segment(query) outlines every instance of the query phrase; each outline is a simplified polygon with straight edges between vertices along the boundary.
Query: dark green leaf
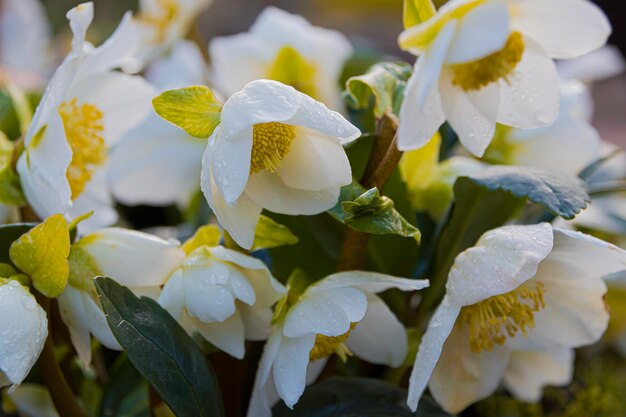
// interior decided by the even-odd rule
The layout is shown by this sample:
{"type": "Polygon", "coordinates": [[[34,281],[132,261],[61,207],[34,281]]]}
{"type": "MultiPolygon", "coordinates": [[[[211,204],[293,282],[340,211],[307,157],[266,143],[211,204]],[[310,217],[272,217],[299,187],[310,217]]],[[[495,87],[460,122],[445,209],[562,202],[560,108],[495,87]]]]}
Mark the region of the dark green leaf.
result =
{"type": "Polygon", "coordinates": [[[411,74],[411,66],[403,62],[384,62],[372,66],[365,74],[349,78],[346,84],[346,90],[344,94],[349,106],[356,110],[364,109],[368,107],[372,98],[375,100],[374,114],[378,119],[387,113],[393,113],[397,114],[406,83],[411,74]]]}
{"type": "Polygon", "coordinates": [[[13,264],[9,256],[9,251],[11,244],[21,236],[37,225],[36,223],[13,223],[15,224],[0,225],[0,263],[7,263],[13,265],[13,264]]]}
{"type": "Polygon", "coordinates": [[[148,388],[147,383],[130,362],[125,354],[121,354],[114,364],[111,373],[111,377],[105,389],[100,408],[100,417],[150,417],[149,407],[148,388]]]}
{"type": "Polygon", "coordinates": [[[351,185],[342,188],[338,204],[328,211],[335,219],[358,231],[379,235],[391,234],[414,238],[419,242],[420,232],[395,210],[394,203],[391,199],[385,196],[381,196],[377,188],[366,190],[359,184],[353,181],[351,185]]]}
{"type": "Polygon", "coordinates": [[[171,316],[154,300],[144,297],[139,299],[128,289],[109,278],[99,277],[94,281],[109,325],[114,335],[127,354],[130,360],[137,369],[148,381],[178,417],[218,417],[224,415],[219,389],[212,371],[200,349],[171,316]]]}
{"type": "Polygon", "coordinates": [[[502,190],[508,192],[517,198],[526,199],[533,203],[541,205],[549,211],[566,219],[571,219],[584,208],[590,200],[583,182],[573,176],[567,176],[534,168],[517,166],[494,166],[471,176],[470,180],[483,187],[490,190],[502,190]]]}
{"type": "Polygon", "coordinates": [[[308,388],[294,408],[290,410],[281,402],[273,410],[273,417],[408,417],[412,416],[429,417],[450,417],[427,399],[422,399],[417,413],[412,413],[405,404],[407,395],[405,391],[380,380],[365,378],[352,377],[346,378],[334,377],[308,388]]]}

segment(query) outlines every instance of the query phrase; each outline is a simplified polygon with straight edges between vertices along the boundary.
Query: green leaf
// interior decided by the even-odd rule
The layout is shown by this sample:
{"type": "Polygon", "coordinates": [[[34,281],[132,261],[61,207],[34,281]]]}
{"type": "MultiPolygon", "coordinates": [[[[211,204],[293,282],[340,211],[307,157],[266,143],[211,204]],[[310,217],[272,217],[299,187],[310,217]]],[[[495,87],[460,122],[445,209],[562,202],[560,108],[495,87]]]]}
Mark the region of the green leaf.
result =
{"type": "Polygon", "coordinates": [[[11,260],[9,254],[9,250],[13,242],[17,240],[21,236],[29,231],[34,227],[37,226],[37,223],[12,223],[14,224],[0,225],[0,263],[6,263],[15,266],[11,260]]]}
{"type": "Polygon", "coordinates": [[[254,242],[251,250],[270,249],[282,246],[298,244],[299,240],[298,237],[291,232],[286,226],[278,223],[267,216],[261,215],[256,227],[254,242]]]}
{"type": "Polygon", "coordinates": [[[410,223],[396,211],[392,200],[384,196],[380,196],[379,190],[375,188],[366,191],[360,184],[353,182],[352,184],[342,188],[338,204],[328,211],[335,219],[358,231],[379,235],[392,234],[414,238],[419,242],[421,235],[418,229],[410,223]]]}
{"type": "Polygon", "coordinates": [[[403,20],[404,28],[406,29],[424,22],[437,14],[435,6],[431,0],[404,0],[403,15],[403,20]]]}
{"type": "Polygon", "coordinates": [[[421,417],[450,417],[427,398],[423,398],[416,414],[411,412],[405,404],[407,394],[404,390],[377,379],[354,377],[332,377],[307,389],[292,411],[281,402],[273,408],[273,417],[411,417],[417,415],[421,417]]]}
{"type": "Polygon", "coordinates": [[[139,299],[128,289],[109,278],[99,277],[94,282],[109,325],[114,335],[127,354],[130,360],[137,369],[148,381],[178,417],[218,417],[224,415],[219,389],[212,371],[201,350],[182,328],[178,324],[156,301],[145,297],[139,299]]]}
{"type": "Polygon", "coordinates": [[[150,417],[148,391],[148,384],[130,362],[125,354],[121,354],[113,365],[110,379],[106,385],[101,403],[99,416],[104,417],[150,417]]]}
{"type": "Polygon", "coordinates": [[[205,86],[192,86],[188,87],[166,91],[153,99],[153,106],[158,115],[167,121],[183,129],[192,136],[202,138],[206,138],[210,136],[220,121],[220,115],[222,104],[215,97],[211,89],[205,86]]]}
{"type": "Polygon", "coordinates": [[[534,168],[518,166],[494,166],[473,175],[469,179],[479,186],[493,191],[498,190],[505,191],[520,199],[525,199],[531,202],[542,206],[553,214],[558,215],[568,220],[574,218],[576,214],[586,207],[590,199],[583,182],[576,177],[563,175],[534,168]]]}
{"type": "Polygon", "coordinates": [[[18,175],[13,168],[12,164],[14,145],[11,141],[8,140],[4,134],[0,132],[0,204],[19,206],[25,204],[26,200],[22,192],[20,181],[18,175]]]}
{"type": "Polygon", "coordinates": [[[409,64],[401,62],[385,62],[373,65],[365,74],[353,77],[347,80],[346,85],[346,90],[344,94],[349,106],[357,110],[367,109],[373,96],[375,102],[374,111],[374,115],[379,118],[386,114],[398,114],[406,83],[411,74],[412,70],[409,64]]]}

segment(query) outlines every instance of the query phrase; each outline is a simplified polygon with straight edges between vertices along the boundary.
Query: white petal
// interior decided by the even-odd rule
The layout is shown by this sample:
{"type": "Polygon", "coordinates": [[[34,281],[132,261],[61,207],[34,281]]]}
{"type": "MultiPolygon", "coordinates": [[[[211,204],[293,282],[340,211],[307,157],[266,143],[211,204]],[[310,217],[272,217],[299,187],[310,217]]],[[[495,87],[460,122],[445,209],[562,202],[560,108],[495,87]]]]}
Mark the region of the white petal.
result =
{"type": "Polygon", "coordinates": [[[39,217],[46,218],[53,214],[64,213],[71,207],[71,190],[66,175],[66,171],[72,158],[72,152],[67,142],[61,118],[57,114],[49,120],[49,122],[43,136],[35,146],[28,146],[18,160],[17,169],[26,199],[39,217]]]}
{"type": "Polygon", "coordinates": [[[475,246],[464,251],[458,255],[450,271],[447,286],[447,292],[451,305],[460,307],[477,303],[493,296],[509,292],[536,275],[540,262],[546,258],[552,249],[553,241],[552,228],[548,222],[536,225],[505,226],[486,232],[478,241],[475,246]]]}
{"type": "Polygon", "coordinates": [[[365,315],[355,328],[351,330],[349,337],[346,342],[346,346],[360,358],[372,363],[397,367],[401,365],[406,357],[408,349],[406,330],[382,299],[375,295],[369,295],[367,311],[365,315]]]}
{"type": "Polygon", "coordinates": [[[495,347],[490,353],[486,351],[476,354],[471,351],[469,344],[468,335],[457,327],[455,327],[443,348],[440,359],[433,372],[429,387],[432,396],[442,407],[446,411],[452,414],[457,414],[473,403],[490,396],[497,389],[505,373],[509,359],[510,351],[500,346],[495,347]]]}
{"type": "Polygon", "coordinates": [[[108,167],[104,166],[93,173],[91,180],[86,184],[82,193],[74,200],[71,208],[68,212],[69,217],[73,219],[86,213],[93,212],[90,217],[79,223],[78,228],[79,236],[114,224],[118,219],[118,214],[114,207],[107,180],[108,174],[108,167]]]}
{"type": "Polygon", "coordinates": [[[400,278],[385,274],[367,271],[348,271],[332,274],[308,287],[305,294],[314,294],[345,287],[357,287],[369,293],[377,293],[385,291],[392,288],[396,288],[405,291],[413,291],[422,289],[428,286],[428,280],[419,280],[400,278]]]}
{"type": "Polygon", "coordinates": [[[626,69],[626,62],[622,54],[618,48],[612,45],[607,45],[595,51],[573,60],[561,61],[557,63],[557,68],[561,78],[581,80],[582,82],[591,84],[595,82],[602,81],[622,74],[626,69]]]}
{"type": "Polygon", "coordinates": [[[95,105],[103,114],[103,123],[104,129],[103,136],[108,146],[114,145],[131,129],[137,126],[151,111],[152,107],[151,100],[157,94],[157,90],[140,76],[133,76],[115,72],[110,72],[102,74],[95,74],[83,79],[74,86],[70,92],[72,98],[76,98],[79,104],[87,103],[95,105]]]}
{"type": "Polygon", "coordinates": [[[86,32],[92,21],[94,12],[92,2],[87,2],[78,5],[67,12],[66,16],[69,21],[71,29],[73,33],[72,47],[73,51],[82,50],[83,48],[83,43],[85,42],[86,32]]]}
{"type": "Polygon", "coordinates": [[[83,303],[81,291],[69,285],[63,294],[58,297],[59,312],[63,321],[68,328],[72,344],[77,353],[79,358],[85,366],[91,362],[91,338],[84,305],[83,303]]]}
{"type": "Polygon", "coordinates": [[[479,90],[466,92],[452,84],[452,74],[448,71],[444,71],[440,79],[439,86],[442,97],[442,105],[446,118],[458,136],[463,146],[475,155],[481,157],[494,136],[500,101],[500,89],[498,84],[493,83],[479,90]]]}
{"type": "Polygon", "coordinates": [[[186,206],[200,187],[200,176],[203,152],[207,142],[190,136],[180,129],[166,122],[154,113],[150,113],[144,122],[124,136],[114,148],[110,159],[109,174],[113,193],[117,200],[129,205],[145,204],[154,205],[164,205],[174,203],[186,206]],[[168,175],[161,175],[166,171],[168,175]]]}
{"type": "MultiPolygon", "coordinates": [[[[250,127],[242,129],[235,134],[226,136],[220,126],[216,129],[213,135],[209,140],[209,145],[204,153],[208,156],[212,175],[218,190],[228,204],[233,204],[242,194],[249,180],[250,174],[251,155],[253,143],[253,131],[251,125],[250,127]]],[[[205,159],[203,159],[203,169],[205,166],[205,159]]]]}
{"type": "Polygon", "coordinates": [[[555,64],[545,51],[528,38],[524,38],[525,48],[522,59],[517,65],[513,73],[507,77],[508,81],[499,82],[501,94],[500,109],[497,122],[507,125],[527,129],[548,125],[554,122],[559,111],[560,92],[555,64]]]}
{"type": "Polygon", "coordinates": [[[461,308],[449,307],[445,298],[441,305],[438,307],[429,323],[426,333],[423,335],[410,377],[407,403],[412,411],[416,411],[421,397],[427,386],[436,365],[439,360],[444,344],[451,332],[461,308]]]}
{"type": "Polygon", "coordinates": [[[338,113],[330,110],[321,103],[287,85],[272,80],[257,80],[249,83],[239,92],[232,95],[224,104],[221,114],[221,133],[226,140],[243,130],[251,128],[255,124],[270,122],[281,122],[287,124],[309,128],[329,136],[337,138],[342,144],[350,142],[360,136],[360,131],[338,113]]]}
{"type": "Polygon", "coordinates": [[[226,248],[220,247],[211,248],[211,256],[237,265],[242,268],[239,272],[243,272],[254,289],[255,297],[255,307],[270,307],[282,297],[286,291],[285,287],[273,277],[265,264],[260,260],[226,248]]]}
{"type": "Polygon", "coordinates": [[[296,137],[292,143],[288,153],[282,161],[282,165],[277,171],[283,182],[289,187],[298,189],[315,191],[344,186],[350,184],[352,180],[352,171],[345,151],[341,145],[336,139],[306,128],[299,128],[296,137]]]}
{"type": "Polygon", "coordinates": [[[445,121],[445,116],[442,107],[440,93],[438,87],[431,88],[422,106],[419,105],[419,89],[425,84],[421,81],[422,75],[423,58],[419,58],[416,63],[412,74],[408,82],[404,95],[404,100],[401,106],[400,113],[400,122],[397,134],[398,148],[405,151],[414,149],[418,149],[425,145],[433,136],[445,121]]]}
{"type": "MultiPolygon", "coordinates": [[[[169,55],[154,62],[149,68],[146,73],[146,79],[155,85],[161,90],[168,90],[178,88],[186,87],[190,85],[203,85],[207,84],[206,64],[199,48],[193,41],[185,40],[178,40],[172,47],[169,55]]],[[[213,61],[216,57],[211,54],[213,61]]]]}
{"type": "Polygon", "coordinates": [[[262,171],[251,175],[246,192],[247,196],[262,207],[268,210],[276,213],[292,215],[313,215],[321,213],[333,207],[338,202],[340,191],[340,187],[336,187],[324,190],[309,191],[290,187],[285,184],[278,174],[273,174],[266,171],[262,171]]]}
{"type": "Polygon", "coordinates": [[[511,346],[530,347],[536,346],[541,347],[553,345],[572,347],[579,347],[596,342],[606,330],[609,316],[604,299],[607,289],[602,278],[609,274],[626,270],[626,252],[615,246],[581,233],[555,229],[555,240],[553,252],[540,265],[535,280],[542,283],[545,289],[544,299],[546,307],[535,315],[535,327],[526,338],[519,337],[511,341],[511,346]]]}
{"type": "Polygon", "coordinates": [[[516,145],[514,158],[516,164],[536,167],[569,175],[577,175],[590,164],[600,158],[600,148],[601,140],[597,131],[588,122],[571,117],[558,118],[556,123],[550,126],[529,131],[522,131],[518,141],[515,132],[510,136],[516,145]],[[554,155],[561,155],[556,159],[554,155]],[[562,151],[567,148],[567,152],[562,151]]]}
{"type": "Polygon", "coordinates": [[[132,12],[126,12],[123,17],[120,23],[112,35],[100,46],[89,53],[81,64],[81,75],[96,73],[101,73],[134,64],[134,56],[141,41],[141,34],[137,24],[132,17],[132,12]]]}
{"type": "Polygon", "coordinates": [[[162,285],[171,273],[184,259],[185,255],[175,242],[164,240],[153,235],[121,228],[107,228],[87,235],[77,243],[92,256],[101,273],[112,278],[126,286],[139,287],[162,285]]]}
{"type": "Polygon", "coordinates": [[[306,384],[306,378],[307,368],[309,361],[309,354],[315,343],[315,334],[307,334],[302,336],[294,338],[286,337],[282,338],[279,350],[276,356],[272,370],[277,391],[279,395],[288,407],[292,408],[297,402],[304,391],[306,384]]]}
{"type": "Polygon", "coordinates": [[[99,303],[89,294],[83,292],[82,297],[87,322],[91,334],[102,344],[109,349],[121,351],[122,348],[112,333],[108,324],[104,313],[99,303]]]}
{"type": "Polygon", "coordinates": [[[158,298],[158,302],[174,319],[179,320],[183,312],[184,304],[185,300],[184,289],[183,274],[182,269],[178,268],[166,282],[160,295],[158,298]]]}
{"type": "Polygon", "coordinates": [[[221,322],[204,323],[198,320],[194,320],[195,329],[209,342],[217,347],[221,350],[238,359],[243,359],[245,352],[244,327],[241,316],[236,312],[226,320],[221,322]]]}
{"type": "Polygon", "coordinates": [[[507,41],[510,31],[509,13],[505,2],[487,2],[475,7],[463,17],[457,27],[454,38],[449,47],[446,64],[454,64],[477,60],[485,57],[502,49],[507,41]]]}
{"type": "Polygon", "coordinates": [[[25,415],[29,417],[60,417],[57,413],[51,396],[47,388],[38,384],[25,383],[15,389],[14,391],[7,394],[21,415],[25,415]]]}
{"type": "Polygon", "coordinates": [[[0,340],[0,369],[12,384],[18,385],[26,378],[42,351],[48,332],[46,313],[38,304],[33,295],[24,287],[15,280],[0,286],[0,332],[2,336],[0,340]]]}
{"type": "Polygon", "coordinates": [[[350,328],[350,324],[359,322],[365,315],[367,308],[367,297],[361,290],[348,287],[312,294],[307,294],[298,301],[289,311],[285,319],[284,334],[288,337],[298,337],[308,334],[322,334],[328,336],[337,336],[345,334],[350,328]]]}
{"type": "Polygon", "coordinates": [[[233,295],[224,285],[228,283],[230,272],[228,267],[221,262],[209,261],[209,265],[202,267],[184,267],[185,306],[190,315],[197,318],[203,322],[222,322],[235,313],[235,305],[233,295]]]}
{"type": "Polygon", "coordinates": [[[245,340],[258,341],[266,340],[270,334],[271,330],[271,322],[273,315],[273,311],[269,308],[257,308],[253,306],[249,306],[244,304],[238,305],[238,311],[241,315],[245,330],[245,340]]]}
{"type": "Polygon", "coordinates": [[[206,200],[216,216],[221,226],[228,231],[235,241],[242,247],[246,249],[250,249],[253,243],[255,230],[262,210],[262,207],[253,201],[246,195],[242,195],[235,204],[231,205],[227,204],[218,190],[212,177],[210,166],[206,163],[207,159],[207,153],[211,151],[207,148],[204,155],[201,177],[201,187],[206,200]]]}
{"type": "Polygon", "coordinates": [[[231,36],[213,38],[209,44],[209,52],[211,59],[215,86],[226,96],[230,96],[238,91],[251,81],[266,77],[269,66],[277,52],[274,46],[269,44],[263,39],[248,33],[241,33],[231,36]]]}
{"type": "Polygon", "coordinates": [[[540,0],[528,0],[519,2],[512,6],[513,19],[512,24],[513,28],[534,39],[545,49],[552,58],[574,58],[583,55],[603,46],[611,32],[610,22],[600,8],[589,1],[583,0],[552,0],[548,2],[540,0]]]}
{"type": "Polygon", "coordinates": [[[247,417],[271,417],[271,407],[277,402],[279,398],[271,371],[283,338],[282,329],[282,325],[277,325],[273,330],[264,348],[258,367],[253,388],[250,402],[247,413],[247,417]]]}
{"type": "Polygon", "coordinates": [[[518,399],[525,402],[537,402],[541,400],[543,387],[547,385],[564,386],[572,382],[574,367],[574,351],[570,348],[557,347],[547,351],[515,351],[511,354],[510,361],[504,380],[505,387],[518,399]]]}

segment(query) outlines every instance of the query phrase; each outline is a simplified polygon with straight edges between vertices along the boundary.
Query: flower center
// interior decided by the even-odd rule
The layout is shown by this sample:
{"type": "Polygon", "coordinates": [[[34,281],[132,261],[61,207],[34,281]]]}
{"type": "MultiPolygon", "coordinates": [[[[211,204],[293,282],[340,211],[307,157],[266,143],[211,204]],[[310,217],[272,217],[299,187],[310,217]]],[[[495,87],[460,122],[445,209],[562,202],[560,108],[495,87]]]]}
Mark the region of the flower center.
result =
{"type": "Polygon", "coordinates": [[[320,359],[328,357],[335,353],[345,362],[348,356],[353,355],[344,343],[349,336],[351,330],[355,328],[357,323],[351,323],[350,328],[345,334],[335,337],[331,337],[319,334],[316,336],[315,345],[311,350],[309,356],[311,362],[320,359]]]}
{"type": "Polygon", "coordinates": [[[492,297],[476,304],[462,308],[459,318],[461,324],[467,324],[469,331],[469,341],[471,349],[475,354],[483,351],[491,351],[496,344],[503,345],[508,337],[514,337],[520,330],[525,336],[528,329],[534,328],[534,314],[545,307],[544,297],[545,289],[542,283],[533,283],[522,285],[511,292],[492,297]]]}
{"type": "Polygon", "coordinates": [[[512,32],[503,48],[499,51],[479,60],[461,64],[457,64],[451,65],[453,76],[452,83],[466,91],[474,90],[478,90],[493,82],[503,79],[508,81],[508,76],[513,72],[517,65],[521,61],[525,46],[522,35],[518,32],[512,32]]]}
{"type": "Polygon", "coordinates": [[[89,182],[96,168],[104,163],[107,158],[107,150],[103,135],[104,128],[102,120],[104,115],[95,105],[87,104],[77,105],[76,98],[70,101],[62,103],[59,108],[59,112],[62,119],[68,143],[72,150],[73,156],[66,173],[72,193],[73,200],[82,193],[87,182],[89,182]]]}
{"type": "Polygon", "coordinates": [[[158,44],[164,42],[167,34],[167,30],[170,24],[178,15],[180,11],[180,7],[176,0],[157,0],[157,10],[145,11],[138,17],[138,20],[154,29],[154,34],[153,43],[158,44]]]}
{"type": "Polygon", "coordinates": [[[295,126],[285,124],[277,122],[270,122],[257,124],[253,126],[253,145],[251,155],[251,165],[250,169],[251,173],[257,173],[264,169],[273,173],[281,166],[283,158],[288,154],[291,144],[295,138],[296,134],[295,126]]]}
{"type": "Polygon", "coordinates": [[[315,77],[316,69],[314,65],[306,60],[296,49],[290,46],[286,46],[280,49],[274,61],[270,67],[267,74],[268,79],[274,80],[293,87],[297,90],[314,98],[317,98],[317,91],[315,83],[315,77]]]}

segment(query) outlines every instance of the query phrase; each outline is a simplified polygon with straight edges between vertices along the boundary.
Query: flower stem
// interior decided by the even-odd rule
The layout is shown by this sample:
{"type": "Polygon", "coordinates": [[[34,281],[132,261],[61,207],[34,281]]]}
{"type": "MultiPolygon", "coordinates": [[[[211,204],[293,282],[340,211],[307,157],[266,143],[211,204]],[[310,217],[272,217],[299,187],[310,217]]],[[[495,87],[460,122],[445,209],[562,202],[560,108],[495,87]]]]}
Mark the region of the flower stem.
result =
{"type": "MultiPolygon", "coordinates": [[[[84,417],[85,415],[83,411],[80,407],[55,357],[54,350],[54,345],[51,332],[45,342],[44,347],[37,363],[41,374],[42,379],[49,391],[56,409],[61,417],[84,417]]],[[[40,294],[36,294],[37,299],[49,318],[51,317],[50,310],[50,300],[40,294]]],[[[51,330],[50,322],[49,329],[51,330]]]]}
{"type": "MultiPolygon", "coordinates": [[[[368,189],[376,186],[382,192],[383,187],[397,167],[403,152],[397,149],[396,134],[398,126],[397,118],[392,115],[386,115],[378,122],[378,131],[376,143],[372,152],[362,180],[362,185],[368,189]]],[[[367,248],[370,238],[369,234],[349,228],[346,232],[342,246],[337,268],[338,271],[348,271],[362,268],[365,263],[367,248]]]]}

